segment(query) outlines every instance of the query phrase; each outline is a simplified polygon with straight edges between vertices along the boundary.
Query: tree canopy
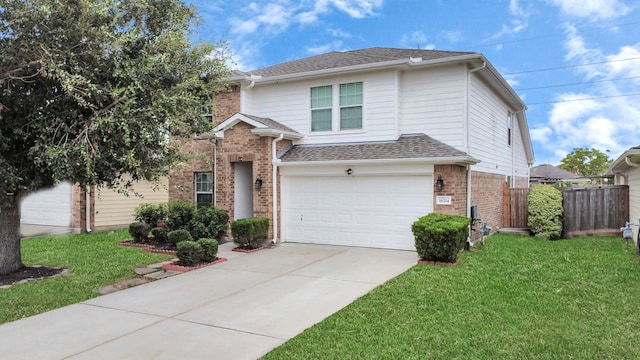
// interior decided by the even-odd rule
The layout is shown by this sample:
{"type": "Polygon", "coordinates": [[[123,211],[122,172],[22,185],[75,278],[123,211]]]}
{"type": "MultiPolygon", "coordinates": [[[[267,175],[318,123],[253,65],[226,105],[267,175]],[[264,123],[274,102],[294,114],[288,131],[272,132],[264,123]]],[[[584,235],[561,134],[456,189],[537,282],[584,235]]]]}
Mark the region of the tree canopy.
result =
{"type": "Polygon", "coordinates": [[[598,178],[604,174],[612,162],[607,153],[610,151],[603,152],[593,148],[589,149],[585,148],[574,148],[571,153],[570,153],[563,158],[558,166],[560,168],[575,174],[590,178],[598,178]]]}
{"type": "Polygon", "coordinates": [[[0,131],[0,264],[8,250],[2,245],[16,240],[19,223],[19,202],[24,195],[66,180],[84,185],[105,185],[111,187],[125,187],[131,184],[121,180],[120,174],[129,174],[132,180],[156,180],[169,172],[171,164],[181,159],[178,140],[209,129],[211,124],[200,112],[202,105],[209,105],[212,94],[222,88],[229,73],[227,65],[228,55],[224,44],[194,44],[191,40],[197,20],[195,9],[177,0],[5,0],[0,6],[0,131]],[[17,208],[17,223],[13,212],[17,208]]]}

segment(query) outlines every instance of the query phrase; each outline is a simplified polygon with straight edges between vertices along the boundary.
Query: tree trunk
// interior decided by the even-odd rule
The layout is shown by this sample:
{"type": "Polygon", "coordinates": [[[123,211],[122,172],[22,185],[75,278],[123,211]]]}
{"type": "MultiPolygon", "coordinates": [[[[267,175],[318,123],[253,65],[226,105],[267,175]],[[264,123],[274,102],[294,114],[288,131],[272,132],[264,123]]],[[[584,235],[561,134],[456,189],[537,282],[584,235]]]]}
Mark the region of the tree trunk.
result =
{"type": "Polygon", "coordinates": [[[0,275],[7,274],[18,270],[24,266],[21,260],[20,237],[19,233],[21,212],[20,211],[20,195],[7,194],[7,195],[0,195],[0,275]]]}

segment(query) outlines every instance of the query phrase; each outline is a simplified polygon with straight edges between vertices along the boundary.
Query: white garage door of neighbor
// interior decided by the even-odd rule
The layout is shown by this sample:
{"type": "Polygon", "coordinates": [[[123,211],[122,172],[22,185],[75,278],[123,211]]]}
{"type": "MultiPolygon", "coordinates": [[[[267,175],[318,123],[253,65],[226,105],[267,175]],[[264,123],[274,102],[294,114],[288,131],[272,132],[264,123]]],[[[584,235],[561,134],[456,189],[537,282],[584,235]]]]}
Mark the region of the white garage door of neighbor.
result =
{"type": "Polygon", "coordinates": [[[64,182],[51,189],[43,190],[30,194],[23,199],[21,207],[21,223],[38,225],[59,226],[71,226],[72,208],[72,184],[68,182],[64,182]]]}
{"type": "Polygon", "coordinates": [[[432,177],[422,175],[418,176],[396,175],[397,176],[335,177],[282,177],[283,241],[410,250],[415,250],[411,224],[419,217],[431,212],[433,208],[432,177]]]}

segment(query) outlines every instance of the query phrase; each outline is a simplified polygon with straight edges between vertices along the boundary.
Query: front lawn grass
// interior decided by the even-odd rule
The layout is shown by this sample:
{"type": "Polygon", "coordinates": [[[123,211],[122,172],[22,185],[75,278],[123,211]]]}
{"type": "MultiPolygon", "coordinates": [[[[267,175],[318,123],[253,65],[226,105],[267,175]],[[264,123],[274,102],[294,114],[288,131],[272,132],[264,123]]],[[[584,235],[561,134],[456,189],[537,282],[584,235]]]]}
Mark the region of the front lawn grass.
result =
{"type": "Polygon", "coordinates": [[[600,237],[553,241],[510,235],[490,236],[477,252],[461,252],[462,262],[454,267],[432,266],[415,266],[396,278],[382,285],[345,308],[267,354],[264,359],[558,359],[640,359],[640,315],[640,264],[633,251],[625,252],[622,239],[600,237]]]}
{"type": "Polygon", "coordinates": [[[86,234],[74,234],[36,237],[22,240],[21,249],[24,265],[62,266],[70,270],[66,276],[27,282],[0,291],[0,324],[83,301],[99,295],[99,288],[127,279],[136,277],[134,269],[140,266],[173,258],[168,255],[147,253],[138,248],[119,247],[117,243],[130,237],[126,230],[86,234]]]}

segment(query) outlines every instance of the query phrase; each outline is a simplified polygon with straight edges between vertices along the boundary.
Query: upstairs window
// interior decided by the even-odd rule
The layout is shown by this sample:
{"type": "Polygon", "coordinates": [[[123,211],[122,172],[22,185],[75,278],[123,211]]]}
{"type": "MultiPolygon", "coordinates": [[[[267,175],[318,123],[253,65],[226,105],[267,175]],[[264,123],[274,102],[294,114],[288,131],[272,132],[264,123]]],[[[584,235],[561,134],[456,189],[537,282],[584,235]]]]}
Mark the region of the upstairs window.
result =
{"type": "Polygon", "coordinates": [[[363,93],[363,89],[362,82],[355,82],[357,83],[340,84],[340,130],[353,129],[362,129],[362,115],[363,93]]]}
{"type": "Polygon", "coordinates": [[[211,172],[200,172],[195,174],[195,199],[197,207],[202,207],[211,206],[213,202],[213,177],[211,172]]]}
{"type": "Polygon", "coordinates": [[[314,131],[328,131],[332,130],[332,108],[333,90],[331,85],[325,86],[311,88],[311,130],[314,131]]]}
{"type": "Polygon", "coordinates": [[[508,112],[507,121],[507,126],[508,132],[507,130],[508,141],[508,145],[511,146],[512,144],[512,134],[513,118],[514,114],[510,111],[508,112]]]}

